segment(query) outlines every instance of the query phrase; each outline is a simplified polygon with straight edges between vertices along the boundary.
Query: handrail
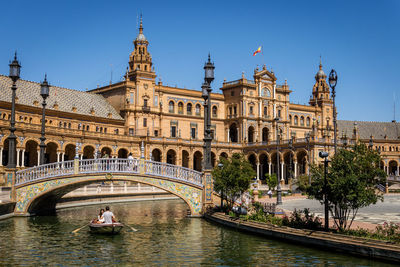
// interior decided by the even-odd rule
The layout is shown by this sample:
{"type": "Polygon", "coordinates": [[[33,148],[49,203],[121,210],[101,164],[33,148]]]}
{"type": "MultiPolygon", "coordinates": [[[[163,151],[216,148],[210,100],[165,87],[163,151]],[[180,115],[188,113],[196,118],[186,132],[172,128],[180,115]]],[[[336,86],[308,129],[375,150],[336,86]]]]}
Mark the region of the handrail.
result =
{"type": "Polygon", "coordinates": [[[51,163],[33,167],[22,170],[16,172],[16,185],[21,185],[32,182],[35,182],[49,178],[56,177],[61,177],[75,174],[112,173],[143,174],[161,177],[165,177],[174,180],[186,182],[198,186],[203,187],[203,177],[202,173],[191,169],[171,164],[147,160],[117,158],[103,158],[99,159],[87,159],[79,160],[78,163],[77,173],[75,167],[75,160],[69,161],[51,163]]]}

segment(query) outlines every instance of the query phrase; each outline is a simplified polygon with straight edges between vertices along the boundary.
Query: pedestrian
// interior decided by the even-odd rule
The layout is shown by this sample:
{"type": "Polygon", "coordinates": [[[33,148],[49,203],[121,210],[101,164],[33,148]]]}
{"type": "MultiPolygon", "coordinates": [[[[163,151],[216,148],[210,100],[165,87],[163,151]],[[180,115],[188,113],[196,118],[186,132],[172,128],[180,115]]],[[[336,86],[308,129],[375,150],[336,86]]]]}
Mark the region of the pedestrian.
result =
{"type": "Polygon", "coordinates": [[[132,153],[129,153],[128,158],[128,168],[131,172],[133,169],[133,163],[134,157],[133,159],[132,153]]]}
{"type": "Polygon", "coordinates": [[[272,199],[272,192],[270,188],[269,191],[267,193],[270,199],[271,197],[272,199]]]}

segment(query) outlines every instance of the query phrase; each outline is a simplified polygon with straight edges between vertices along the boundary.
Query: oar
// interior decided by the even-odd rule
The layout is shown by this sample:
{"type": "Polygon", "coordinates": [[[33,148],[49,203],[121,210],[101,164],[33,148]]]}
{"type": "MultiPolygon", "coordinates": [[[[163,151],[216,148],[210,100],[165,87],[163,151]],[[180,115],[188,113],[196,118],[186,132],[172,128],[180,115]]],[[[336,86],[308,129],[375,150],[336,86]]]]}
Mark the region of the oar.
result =
{"type": "Polygon", "coordinates": [[[74,231],[71,232],[73,233],[77,233],[77,232],[85,227],[91,223],[87,223],[89,224],[86,224],[83,226],[74,230],[74,231]]]}
{"type": "Polygon", "coordinates": [[[123,222],[124,225],[131,229],[131,230],[135,232],[138,231],[138,230],[124,223],[123,222]]]}

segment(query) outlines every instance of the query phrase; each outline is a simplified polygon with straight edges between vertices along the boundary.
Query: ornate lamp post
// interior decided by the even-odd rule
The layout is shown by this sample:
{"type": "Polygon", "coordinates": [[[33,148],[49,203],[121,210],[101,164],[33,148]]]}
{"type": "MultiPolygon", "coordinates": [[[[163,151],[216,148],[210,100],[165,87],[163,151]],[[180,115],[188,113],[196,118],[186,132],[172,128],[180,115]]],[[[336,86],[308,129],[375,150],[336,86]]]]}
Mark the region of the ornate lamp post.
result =
{"type": "Polygon", "coordinates": [[[282,203],[282,194],[280,177],[280,173],[279,154],[279,145],[280,141],[279,132],[278,134],[279,126],[278,128],[279,117],[277,117],[274,119],[276,123],[276,133],[277,151],[277,205],[281,205],[282,203]]]}
{"type": "Polygon", "coordinates": [[[211,157],[211,143],[212,139],[211,132],[211,118],[210,114],[211,108],[211,96],[210,98],[211,90],[211,83],[214,79],[214,71],[215,67],[210,58],[210,53],[208,59],[204,67],[205,73],[204,83],[202,85],[202,96],[204,100],[204,140],[203,138],[204,144],[204,170],[212,170],[211,157]]]}
{"type": "Polygon", "coordinates": [[[40,93],[43,99],[42,106],[43,106],[42,117],[41,135],[40,139],[41,141],[39,147],[40,145],[40,165],[46,164],[45,163],[45,151],[46,147],[45,140],[46,140],[45,135],[45,115],[46,99],[49,95],[49,85],[47,81],[47,75],[45,75],[45,79],[44,80],[41,84],[41,91],[40,93]]]}
{"type": "Polygon", "coordinates": [[[324,196],[325,222],[325,231],[328,231],[329,229],[329,210],[328,206],[327,189],[327,170],[328,164],[330,161],[326,158],[329,156],[328,152],[321,152],[323,151],[319,152],[319,156],[324,159],[324,196]]]}
{"type": "Polygon", "coordinates": [[[336,155],[337,145],[337,120],[336,120],[337,118],[335,102],[335,98],[336,92],[335,94],[335,89],[337,82],[337,74],[335,70],[333,69],[332,69],[329,75],[329,84],[332,90],[333,106],[333,115],[334,133],[334,151],[336,155]]]}
{"type": "Polygon", "coordinates": [[[10,130],[10,134],[8,138],[9,140],[9,146],[8,163],[7,168],[15,168],[16,166],[16,160],[15,162],[16,154],[16,138],[15,133],[14,133],[16,129],[15,126],[15,100],[17,87],[16,84],[17,81],[20,77],[20,72],[21,66],[18,61],[17,58],[17,53],[15,53],[14,59],[12,63],[9,64],[10,69],[9,76],[11,79],[13,83],[11,88],[12,90],[12,106],[11,113],[10,130]]]}
{"type": "Polygon", "coordinates": [[[292,135],[288,145],[290,152],[289,157],[290,155],[289,164],[289,179],[293,178],[292,177],[292,158],[293,144],[293,140],[294,136],[292,135]]]}

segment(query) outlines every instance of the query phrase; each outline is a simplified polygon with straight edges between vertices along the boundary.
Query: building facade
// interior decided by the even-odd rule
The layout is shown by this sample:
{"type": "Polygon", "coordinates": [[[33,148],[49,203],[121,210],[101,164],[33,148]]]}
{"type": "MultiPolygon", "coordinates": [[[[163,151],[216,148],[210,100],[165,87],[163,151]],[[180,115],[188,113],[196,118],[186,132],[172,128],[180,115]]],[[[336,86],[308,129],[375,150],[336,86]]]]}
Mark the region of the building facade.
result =
{"type": "MultiPolygon", "coordinates": [[[[143,27],[141,22],[138,35],[134,42],[134,49],[129,58],[127,71],[122,81],[90,90],[86,92],[51,86],[46,109],[46,163],[73,159],[76,154],[82,159],[99,157],[106,154],[111,157],[126,158],[130,152],[135,157],[140,157],[140,146],[145,145],[145,158],[178,165],[197,170],[202,170],[204,126],[204,101],[201,96],[201,91],[165,86],[160,79],[156,81],[157,76],[153,66],[147,38],[143,35],[143,27]]],[[[211,113],[213,137],[212,148],[212,162],[214,166],[220,157],[228,157],[234,152],[244,153],[257,171],[257,179],[264,179],[266,173],[275,173],[278,165],[282,174],[282,181],[287,184],[293,177],[308,173],[309,163],[318,161],[318,151],[333,151],[333,103],[321,62],[315,78],[309,105],[290,104],[290,90],[286,80],[280,85],[273,71],[264,67],[255,69],[251,80],[243,76],[236,81],[224,81],[219,93],[211,93],[211,113]]],[[[40,84],[20,79],[17,83],[16,101],[17,169],[39,165],[39,141],[41,125],[42,100],[40,94],[40,84]]],[[[381,123],[354,122],[338,121],[338,146],[348,146],[359,140],[371,144],[374,149],[379,149],[383,157],[382,167],[390,174],[398,174],[400,158],[400,124],[395,122],[381,123]]],[[[4,168],[8,161],[8,140],[11,111],[11,81],[9,77],[0,74],[0,174],[0,185],[9,184],[4,177],[4,168]]]]}

